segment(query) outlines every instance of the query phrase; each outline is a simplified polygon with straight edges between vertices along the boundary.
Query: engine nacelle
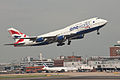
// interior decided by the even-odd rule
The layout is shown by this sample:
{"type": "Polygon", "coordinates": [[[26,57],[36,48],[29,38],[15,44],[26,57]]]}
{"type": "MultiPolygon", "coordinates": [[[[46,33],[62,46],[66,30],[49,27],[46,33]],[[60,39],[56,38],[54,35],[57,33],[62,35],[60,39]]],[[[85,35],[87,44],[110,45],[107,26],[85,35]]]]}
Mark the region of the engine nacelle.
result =
{"type": "Polygon", "coordinates": [[[71,39],[80,39],[84,38],[84,35],[78,35],[80,36],[76,36],[71,39]]]}
{"type": "Polygon", "coordinates": [[[41,42],[45,40],[43,39],[45,38],[41,37],[37,39],[36,42],[41,42]]]}
{"type": "Polygon", "coordinates": [[[59,42],[60,41],[64,41],[65,40],[65,36],[61,35],[62,36],[57,36],[57,41],[59,42]]]}

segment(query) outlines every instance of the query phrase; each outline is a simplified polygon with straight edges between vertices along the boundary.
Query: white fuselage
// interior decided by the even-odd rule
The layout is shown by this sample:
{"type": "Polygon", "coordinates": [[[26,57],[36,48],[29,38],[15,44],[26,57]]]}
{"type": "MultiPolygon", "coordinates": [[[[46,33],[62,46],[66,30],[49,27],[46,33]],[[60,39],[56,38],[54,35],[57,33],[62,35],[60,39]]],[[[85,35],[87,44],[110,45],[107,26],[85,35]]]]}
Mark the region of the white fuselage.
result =
{"type": "Polygon", "coordinates": [[[107,21],[103,19],[93,18],[91,19],[90,19],[80,22],[73,24],[63,29],[58,30],[51,32],[50,32],[46,34],[40,35],[37,37],[42,37],[51,36],[62,35],[66,35],[67,34],[68,35],[79,32],[80,31],[86,30],[92,28],[98,27],[103,25],[107,23],[107,21]],[[94,20],[94,24],[93,22],[94,20]],[[79,27],[76,27],[77,26],[79,27]],[[90,27],[87,27],[88,26],[90,27]]]}
{"type": "Polygon", "coordinates": [[[79,68],[71,67],[44,67],[43,70],[54,71],[63,71],[61,70],[68,71],[77,71],[78,69],[79,68]]]}
{"type": "Polygon", "coordinates": [[[65,44],[64,42],[67,40],[68,40],[68,45],[70,45],[71,40],[76,39],[80,39],[84,38],[84,36],[85,34],[90,32],[94,31],[98,30],[97,31],[107,23],[107,21],[103,19],[98,18],[96,17],[97,18],[92,18],[87,20],[76,23],[66,27],[67,28],[65,28],[51,32],[41,35],[35,37],[37,38],[29,38],[24,40],[24,45],[22,46],[34,46],[45,45],[50,44],[56,42],[58,42],[57,46],[61,46],[65,44]]]}

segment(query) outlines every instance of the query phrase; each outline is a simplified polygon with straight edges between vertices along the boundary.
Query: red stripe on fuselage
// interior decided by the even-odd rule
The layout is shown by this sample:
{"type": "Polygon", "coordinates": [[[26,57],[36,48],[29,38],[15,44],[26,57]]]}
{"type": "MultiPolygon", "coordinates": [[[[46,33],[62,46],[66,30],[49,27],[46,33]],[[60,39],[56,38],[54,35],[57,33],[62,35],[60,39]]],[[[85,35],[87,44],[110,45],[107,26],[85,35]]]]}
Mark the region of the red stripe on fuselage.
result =
{"type": "Polygon", "coordinates": [[[86,28],[90,28],[90,26],[85,26],[87,27],[83,27],[86,28]]]}

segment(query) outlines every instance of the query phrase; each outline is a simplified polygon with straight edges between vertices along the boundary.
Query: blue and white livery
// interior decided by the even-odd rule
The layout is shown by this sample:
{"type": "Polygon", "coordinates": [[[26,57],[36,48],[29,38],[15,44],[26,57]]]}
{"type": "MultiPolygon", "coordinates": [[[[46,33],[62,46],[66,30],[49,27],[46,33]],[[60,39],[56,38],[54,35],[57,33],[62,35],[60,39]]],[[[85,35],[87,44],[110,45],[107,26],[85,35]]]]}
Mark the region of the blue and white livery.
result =
{"type": "Polygon", "coordinates": [[[9,45],[13,45],[17,47],[18,46],[34,46],[47,45],[53,43],[55,43],[56,42],[58,47],[59,46],[65,45],[65,41],[68,41],[68,43],[66,44],[70,45],[72,40],[76,39],[80,39],[84,38],[85,34],[86,34],[93,31],[97,31],[98,36],[100,33],[99,34],[99,29],[106,25],[107,24],[107,20],[102,19],[97,17],[94,18],[93,18],[83,21],[76,23],[66,27],[67,28],[65,28],[51,32],[49,32],[49,33],[37,36],[35,36],[31,37],[27,36],[24,34],[13,28],[9,28],[8,30],[16,42],[12,44],[6,44],[9,45]]]}

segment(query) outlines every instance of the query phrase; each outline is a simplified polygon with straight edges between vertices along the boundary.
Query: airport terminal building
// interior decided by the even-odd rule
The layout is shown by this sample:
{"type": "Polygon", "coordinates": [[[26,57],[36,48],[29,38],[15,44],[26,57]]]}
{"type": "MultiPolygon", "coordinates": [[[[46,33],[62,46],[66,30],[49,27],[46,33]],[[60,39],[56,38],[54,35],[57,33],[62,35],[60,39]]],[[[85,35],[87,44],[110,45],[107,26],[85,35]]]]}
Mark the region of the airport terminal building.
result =
{"type": "Polygon", "coordinates": [[[94,56],[90,58],[89,57],[88,64],[88,65],[95,66],[93,67],[97,69],[95,70],[104,71],[110,70],[113,71],[120,71],[120,57],[118,56],[114,57],[106,56],[94,56]]]}
{"type": "Polygon", "coordinates": [[[43,63],[45,63],[47,66],[52,67],[75,67],[79,69],[79,70],[86,71],[108,71],[112,72],[116,71],[120,71],[120,47],[118,46],[112,46],[114,47],[110,47],[110,56],[95,56],[84,58],[86,57],[77,56],[71,55],[73,56],[58,56],[57,58],[53,59],[48,59],[42,58],[42,54],[40,54],[40,58],[38,59],[27,56],[29,57],[26,57],[22,58],[20,62],[18,63],[14,63],[14,64],[12,63],[8,65],[9,64],[3,64],[5,65],[1,64],[0,67],[0,72],[4,72],[8,71],[17,72],[15,71],[22,72],[41,72],[43,67],[43,63]]]}

